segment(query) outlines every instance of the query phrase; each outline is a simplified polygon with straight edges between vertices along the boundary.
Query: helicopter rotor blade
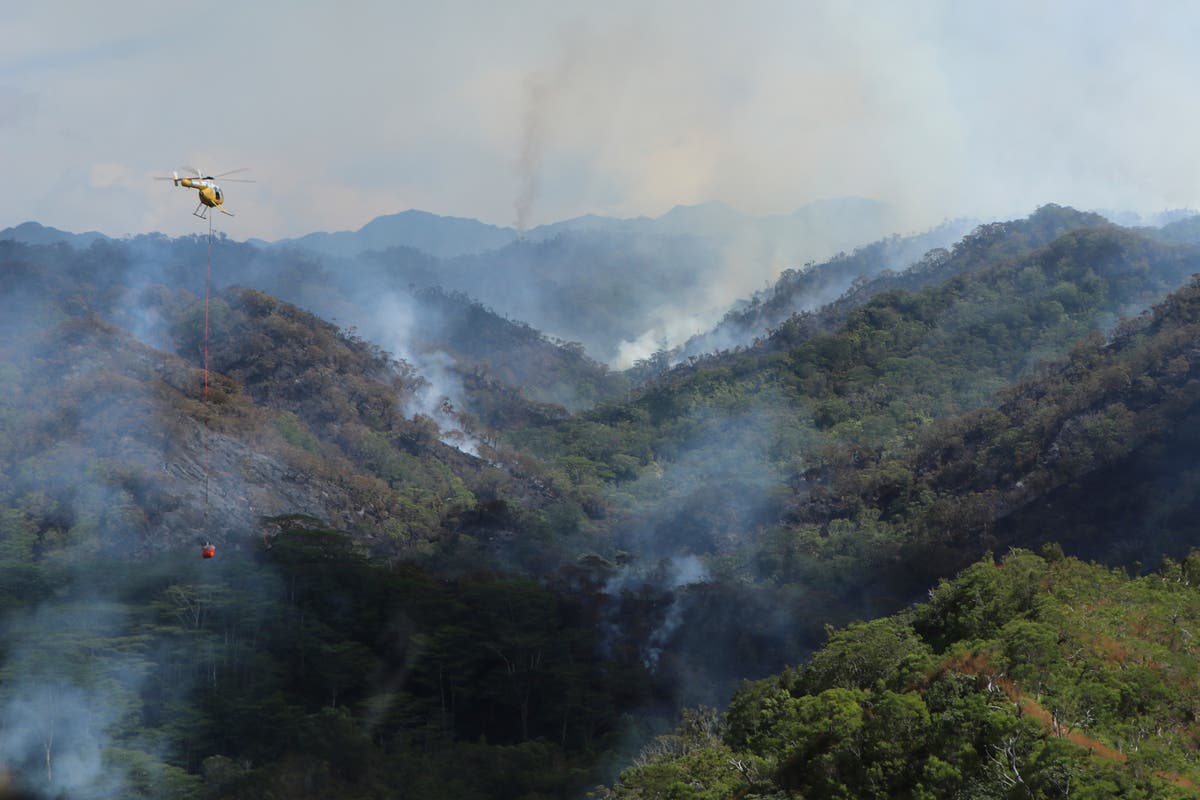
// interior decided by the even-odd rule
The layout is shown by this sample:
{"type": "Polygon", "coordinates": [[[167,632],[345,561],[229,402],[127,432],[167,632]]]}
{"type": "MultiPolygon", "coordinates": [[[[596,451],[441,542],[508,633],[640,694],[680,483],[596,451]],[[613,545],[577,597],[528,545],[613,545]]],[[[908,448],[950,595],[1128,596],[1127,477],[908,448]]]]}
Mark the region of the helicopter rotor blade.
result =
{"type": "Polygon", "coordinates": [[[192,173],[192,176],[197,177],[203,177],[203,172],[193,166],[184,165],[179,167],[180,171],[192,173]]]}
{"type": "Polygon", "coordinates": [[[248,171],[251,168],[241,168],[229,171],[215,175],[214,178],[222,178],[226,176],[248,171]]]}

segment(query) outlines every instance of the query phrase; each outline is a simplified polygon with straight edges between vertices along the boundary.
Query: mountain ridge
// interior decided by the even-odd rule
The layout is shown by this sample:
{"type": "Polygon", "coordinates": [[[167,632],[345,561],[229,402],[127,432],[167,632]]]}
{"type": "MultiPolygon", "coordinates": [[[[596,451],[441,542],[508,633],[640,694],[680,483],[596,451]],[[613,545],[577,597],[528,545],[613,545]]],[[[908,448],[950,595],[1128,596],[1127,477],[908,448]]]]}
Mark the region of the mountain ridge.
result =
{"type": "Polygon", "coordinates": [[[650,235],[686,235],[726,239],[750,233],[759,238],[785,238],[789,227],[802,226],[804,236],[815,236],[818,228],[839,226],[846,221],[873,217],[864,238],[857,234],[838,236],[839,249],[874,239],[889,232],[883,219],[888,209],[883,203],[863,198],[835,198],[813,202],[787,214],[748,215],[718,201],[689,205],[677,205],[657,217],[645,216],[621,218],[592,214],[537,226],[524,231],[493,225],[468,218],[442,216],[415,209],[376,217],[355,231],[315,232],[300,237],[271,241],[252,239],[253,243],[271,247],[299,246],[336,257],[354,257],[365,251],[408,246],[445,259],[499,249],[518,240],[543,241],[559,235],[587,231],[650,235]]]}

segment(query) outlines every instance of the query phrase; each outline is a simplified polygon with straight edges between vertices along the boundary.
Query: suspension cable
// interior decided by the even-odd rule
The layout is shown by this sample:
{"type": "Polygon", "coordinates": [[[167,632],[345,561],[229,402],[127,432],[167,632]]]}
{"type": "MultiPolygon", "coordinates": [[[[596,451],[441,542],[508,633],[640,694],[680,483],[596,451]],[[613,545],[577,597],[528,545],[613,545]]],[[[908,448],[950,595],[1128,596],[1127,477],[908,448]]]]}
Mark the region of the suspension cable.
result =
{"type": "MultiPolygon", "coordinates": [[[[204,376],[203,399],[207,412],[209,399],[209,310],[212,269],[212,254],[213,228],[212,215],[208,214],[209,225],[207,251],[207,265],[205,287],[204,329],[203,350],[203,368],[204,376]]],[[[209,480],[211,456],[211,443],[206,448],[204,471],[204,524],[207,529],[209,509],[209,480]]]]}
{"type": "Polygon", "coordinates": [[[210,213],[209,222],[207,257],[207,267],[205,289],[204,338],[203,345],[204,379],[204,400],[206,404],[208,400],[209,378],[209,303],[212,268],[212,243],[213,239],[212,216],[210,213]]]}

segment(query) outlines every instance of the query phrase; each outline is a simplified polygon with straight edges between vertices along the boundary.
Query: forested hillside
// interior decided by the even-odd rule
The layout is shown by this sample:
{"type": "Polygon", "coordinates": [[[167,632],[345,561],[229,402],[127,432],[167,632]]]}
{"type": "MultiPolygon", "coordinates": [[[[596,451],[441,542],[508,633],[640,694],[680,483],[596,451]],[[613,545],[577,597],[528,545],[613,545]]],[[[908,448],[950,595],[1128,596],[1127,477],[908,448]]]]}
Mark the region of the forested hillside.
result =
{"type": "MultiPolygon", "coordinates": [[[[713,329],[693,337],[669,354],[673,358],[699,356],[751,343],[756,338],[784,322],[798,312],[815,310],[841,297],[853,286],[868,284],[879,275],[905,271],[922,260],[934,258],[971,230],[972,225],[965,219],[945,223],[925,233],[906,236],[895,235],[839,255],[819,264],[811,262],[800,268],[791,267],[784,270],[771,289],[759,292],[727,313],[713,329]]],[[[862,303],[862,293],[856,293],[853,298],[862,303]]]]}
{"type": "MultiPolygon", "coordinates": [[[[650,673],[642,655],[670,600],[650,584],[626,600],[607,590],[611,565],[568,566],[579,546],[561,526],[559,491],[533,458],[499,451],[459,411],[441,410],[459,426],[448,430],[414,406],[425,379],[378,347],[258,290],[228,289],[213,295],[209,313],[211,373],[200,370],[204,306],[198,297],[160,284],[128,285],[118,248],[82,252],[3,243],[6,284],[0,351],[0,576],[3,635],[0,649],[0,790],[73,797],[261,797],[312,791],[335,797],[389,796],[399,781],[423,797],[514,797],[537,788],[572,797],[601,778],[600,765],[671,713],[670,689],[650,673]],[[216,543],[217,559],[199,558],[201,541],[216,543]],[[142,339],[169,343],[179,354],[150,348],[142,339]],[[104,317],[138,328],[140,340],[104,317]]],[[[566,413],[508,394],[508,407],[528,415],[566,413]]]]}
{"type": "MultiPolygon", "coordinates": [[[[1191,381],[1191,333],[1177,329],[1194,303],[1194,288],[1184,289],[1109,344],[1099,330],[1122,314],[1138,311],[1200,269],[1200,253],[1190,246],[1165,246],[1114,225],[1095,227],[1067,232],[1042,248],[1032,248],[1021,225],[1008,237],[996,230],[965,239],[959,250],[980,247],[1000,253],[923,290],[882,292],[852,311],[836,332],[798,335],[788,326],[753,349],[678,367],[626,404],[610,404],[566,423],[511,434],[571,477],[579,491],[607,498],[600,515],[617,540],[637,552],[663,554],[682,551],[705,556],[728,577],[751,576],[766,592],[854,617],[896,607],[994,546],[998,521],[1097,468],[1180,419],[1191,381]],[[1123,339],[1138,324],[1148,325],[1152,334],[1123,339]],[[1178,385],[1180,406],[1167,402],[1178,385]],[[1133,397],[1151,385],[1157,394],[1133,397]],[[1153,362],[1146,352],[1171,355],[1153,362]]],[[[815,641],[827,616],[806,614],[791,635],[815,641]]],[[[1129,531],[1115,528],[1091,535],[1091,548],[1130,539],[1129,531]]],[[[1148,545],[1138,559],[1153,562],[1159,545],[1148,545]]],[[[1050,539],[1074,535],[1062,528],[1042,531],[1050,539]]]]}
{"type": "MultiPolygon", "coordinates": [[[[425,412],[427,382],[412,366],[310,314],[255,290],[231,289],[213,296],[209,315],[211,372],[205,388],[202,367],[204,304],[193,295],[160,285],[131,286],[116,278],[121,266],[96,258],[99,253],[7,245],[3,370],[8,391],[1,401],[4,499],[51,552],[99,538],[140,552],[173,548],[203,537],[237,546],[256,538],[260,517],[301,512],[355,533],[378,552],[412,556],[446,547],[472,552],[489,548],[501,562],[522,549],[539,560],[546,548],[512,532],[543,531],[556,499],[534,461],[501,454],[475,419],[440,400],[436,420],[425,412]],[[102,317],[125,322],[146,340],[167,343],[176,353],[154,350],[102,317]],[[486,460],[463,451],[487,452],[486,460]]],[[[563,414],[493,388],[513,415],[563,414]]]]}
{"type": "Polygon", "coordinates": [[[411,796],[426,798],[577,797],[600,777],[597,764],[642,737],[657,707],[656,685],[637,653],[605,630],[611,616],[605,597],[583,572],[540,583],[483,573],[454,578],[407,565],[374,560],[349,536],[295,517],[274,520],[274,532],[247,551],[221,550],[213,562],[202,562],[193,549],[133,559],[115,547],[58,558],[35,552],[10,512],[4,519],[4,548],[0,555],[0,608],[5,613],[0,673],[0,796],[15,786],[46,797],[254,798],[311,796],[357,798],[411,796]]]}
{"type": "MultiPolygon", "coordinates": [[[[1027,219],[987,225],[903,270],[879,270],[824,306],[814,297],[843,278],[844,258],[782,277],[760,321],[803,307],[743,346],[623,375],[600,366],[577,343],[561,342],[447,288],[410,289],[385,257],[354,277],[337,277],[337,262],[218,239],[217,263],[240,281],[219,281],[209,301],[205,376],[204,240],[147,237],[75,247],[0,242],[0,383],[0,787],[47,797],[396,797],[513,798],[935,797],[1190,796],[1199,778],[1192,714],[1196,482],[1193,453],[1200,425],[1200,251],[1182,222],[1161,231],[1123,228],[1064,207],[1046,206],[1027,219]],[[204,540],[217,544],[217,558],[199,558],[204,540]]],[[[892,240],[847,256],[878,266],[892,240]]],[[[562,240],[512,245],[563,257],[562,240]]]]}
{"type": "Polygon", "coordinates": [[[1064,558],[1060,548],[1047,547],[1041,556],[1013,550],[999,563],[989,557],[929,591],[929,600],[901,614],[830,631],[828,641],[806,664],[771,678],[743,685],[722,715],[706,708],[688,712],[677,730],[648,744],[605,798],[898,798],[1193,798],[1200,784],[1196,750],[1196,681],[1200,668],[1192,633],[1200,619],[1200,554],[1193,552],[1183,564],[1167,560],[1157,572],[1133,580],[1123,572],[1064,558]]]}

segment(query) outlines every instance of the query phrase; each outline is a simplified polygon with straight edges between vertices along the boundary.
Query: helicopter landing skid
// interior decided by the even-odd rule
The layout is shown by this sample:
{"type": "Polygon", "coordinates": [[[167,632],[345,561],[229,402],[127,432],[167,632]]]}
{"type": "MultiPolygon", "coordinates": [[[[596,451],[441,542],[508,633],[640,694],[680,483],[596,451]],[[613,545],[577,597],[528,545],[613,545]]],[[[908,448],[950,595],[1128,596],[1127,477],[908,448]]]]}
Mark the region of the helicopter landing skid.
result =
{"type": "Polygon", "coordinates": [[[207,207],[202,203],[197,206],[198,207],[194,210],[193,215],[201,219],[207,219],[207,207]]]}

